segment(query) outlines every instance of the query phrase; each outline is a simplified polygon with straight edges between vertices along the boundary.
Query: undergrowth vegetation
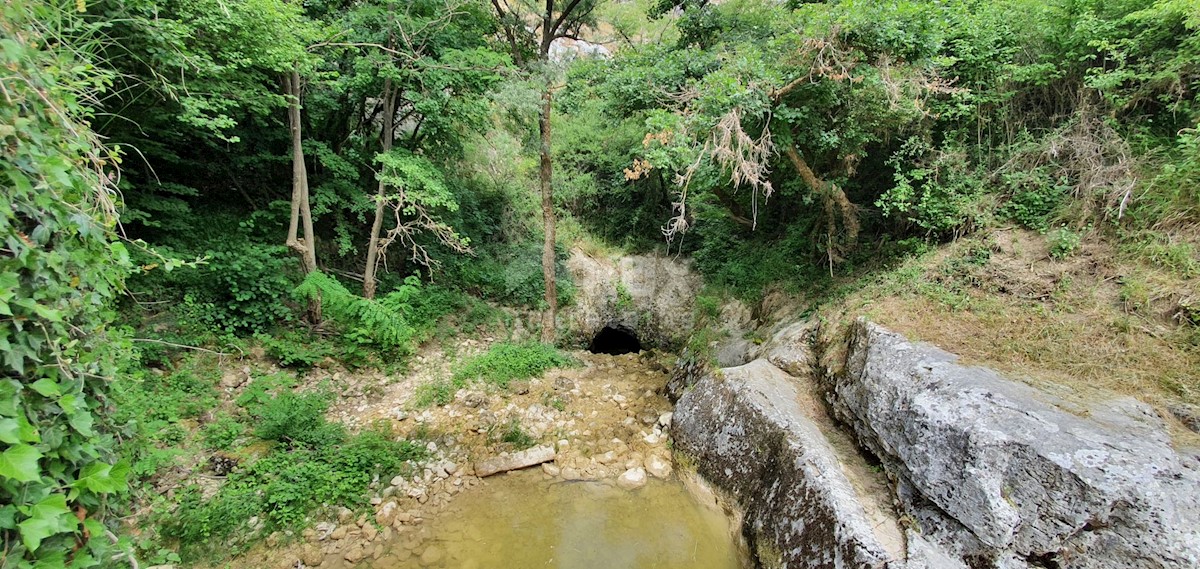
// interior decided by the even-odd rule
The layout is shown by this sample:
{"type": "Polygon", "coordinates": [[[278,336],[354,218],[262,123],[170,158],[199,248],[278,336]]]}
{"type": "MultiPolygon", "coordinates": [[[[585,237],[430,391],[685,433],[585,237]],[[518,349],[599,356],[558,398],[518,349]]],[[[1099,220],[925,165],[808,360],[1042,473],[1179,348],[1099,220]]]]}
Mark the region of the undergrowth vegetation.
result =
{"type": "MultiPolygon", "coordinates": [[[[136,372],[115,384],[114,396],[135,444],[126,444],[123,450],[136,478],[143,481],[135,494],[154,505],[156,528],[144,527],[143,538],[156,535],[176,545],[182,559],[221,558],[253,544],[257,539],[276,530],[301,528],[311,523],[316,510],[331,504],[357,509],[367,508],[371,481],[409,473],[427,453],[424,443],[402,439],[384,423],[352,435],[339,423],[328,422],[325,415],[334,394],[327,389],[299,392],[297,377],[287,372],[248,378],[249,384],[234,401],[223,401],[219,392],[220,370],[215,356],[202,355],[182,359],[173,369],[136,372]],[[175,482],[177,469],[196,464],[226,478],[219,488],[205,485],[202,479],[192,479],[174,490],[173,500],[160,495],[158,488],[175,482]]],[[[162,542],[144,538],[147,557],[159,555],[153,544],[162,542]]]]}
{"type": "Polygon", "coordinates": [[[553,346],[533,341],[520,342],[503,342],[493,345],[487,352],[467,359],[452,370],[451,377],[441,379],[419,386],[413,403],[420,408],[433,404],[442,405],[448,404],[458,390],[474,383],[480,383],[506,390],[511,382],[536,377],[551,369],[576,366],[579,362],[553,346]]]}
{"type": "Polygon", "coordinates": [[[1200,364],[1200,327],[1188,319],[1194,277],[1112,250],[1111,244],[1094,236],[1084,240],[1072,238],[1070,255],[1056,254],[1059,244],[1030,231],[1010,229],[983,233],[941,249],[907,259],[892,270],[879,272],[821,308],[822,316],[835,320],[844,316],[864,314],[915,339],[925,340],[966,358],[969,362],[988,365],[1017,377],[1070,388],[1080,397],[1107,396],[1113,393],[1133,395],[1156,405],[1176,400],[1196,401],[1200,394],[1194,371],[1200,364]]]}

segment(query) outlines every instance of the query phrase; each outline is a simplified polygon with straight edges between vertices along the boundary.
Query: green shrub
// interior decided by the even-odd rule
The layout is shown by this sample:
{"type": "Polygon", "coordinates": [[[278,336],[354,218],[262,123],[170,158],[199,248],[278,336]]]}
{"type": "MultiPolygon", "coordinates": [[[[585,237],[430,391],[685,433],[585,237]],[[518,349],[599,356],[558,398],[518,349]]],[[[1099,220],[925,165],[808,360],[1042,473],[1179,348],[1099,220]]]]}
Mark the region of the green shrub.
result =
{"type": "Polygon", "coordinates": [[[235,399],[235,403],[253,416],[260,414],[262,406],[273,399],[276,395],[292,388],[297,384],[296,377],[289,373],[281,372],[265,376],[254,376],[249,383],[235,399]]]}
{"type": "Polygon", "coordinates": [[[1082,234],[1063,226],[1047,234],[1047,239],[1050,245],[1050,257],[1061,260],[1071,255],[1081,246],[1082,234]]]}
{"type": "Polygon", "coordinates": [[[1048,230],[1055,213],[1062,207],[1070,193],[1071,187],[1066,180],[1054,180],[1037,172],[1008,173],[1004,177],[1006,184],[1013,188],[1011,196],[1001,209],[1001,214],[1028,228],[1040,231],[1048,230]]]}
{"type": "Polygon", "coordinates": [[[782,238],[765,236],[755,237],[745,232],[743,228],[723,217],[720,211],[709,208],[703,215],[722,216],[715,219],[706,219],[694,231],[701,241],[693,256],[696,268],[710,284],[728,289],[736,298],[751,303],[760,301],[770,286],[781,285],[793,289],[822,279],[825,273],[813,263],[818,255],[823,255],[812,239],[812,220],[806,219],[788,226],[782,238]]]}
{"type": "Polygon", "coordinates": [[[412,403],[419,408],[427,407],[434,404],[441,406],[449,404],[453,399],[454,394],[458,389],[451,380],[445,379],[436,379],[417,386],[412,403]]]}
{"type": "MultiPolygon", "coordinates": [[[[294,286],[293,278],[295,262],[285,247],[249,242],[239,236],[216,247],[199,252],[207,260],[198,266],[177,268],[168,272],[160,269],[145,271],[131,278],[130,285],[135,292],[159,299],[174,299],[177,303],[172,310],[180,321],[193,327],[198,334],[220,331],[238,335],[263,333],[293,319],[293,310],[288,304],[290,292],[294,286]]],[[[163,253],[182,254],[165,248],[163,253]]],[[[145,259],[144,265],[153,259],[145,259]]]]}
{"type": "Polygon", "coordinates": [[[301,299],[320,296],[327,322],[341,329],[337,346],[330,346],[327,342],[292,333],[281,337],[264,339],[268,352],[287,365],[304,368],[310,367],[330,354],[350,365],[362,365],[374,356],[384,355],[393,359],[390,363],[402,363],[404,357],[413,353],[419,344],[437,333],[451,335],[494,322],[500,318],[499,312],[482,302],[457,291],[440,286],[424,284],[415,276],[407,277],[391,291],[376,299],[358,297],[330,276],[314,271],[293,291],[301,299]]]}
{"type": "MultiPolygon", "coordinates": [[[[454,282],[458,283],[473,294],[511,306],[521,306],[540,309],[545,307],[545,291],[541,260],[541,243],[527,242],[509,246],[480,249],[476,258],[458,260],[448,268],[454,282]]],[[[556,256],[556,285],[559,305],[567,305],[574,295],[574,285],[565,264],[567,252],[560,249],[556,256]]]]}
{"type": "Polygon", "coordinates": [[[275,359],[280,366],[294,368],[305,372],[327,357],[335,353],[333,348],[324,340],[302,332],[290,331],[278,336],[259,335],[258,338],[268,355],[275,359]]]}
{"type": "Polygon", "coordinates": [[[245,434],[245,426],[229,416],[223,414],[213,421],[203,426],[200,433],[206,447],[215,450],[229,450],[235,442],[245,434]]]}
{"type": "Polygon", "coordinates": [[[213,327],[241,332],[258,332],[272,328],[291,319],[293,311],[285,304],[293,281],[287,277],[295,263],[285,247],[259,244],[248,244],[239,247],[208,252],[209,262],[206,295],[202,300],[212,306],[213,312],[209,318],[213,327]]]}
{"type": "Polygon", "coordinates": [[[505,426],[501,434],[501,441],[513,445],[517,450],[521,450],[529,448],[537,444],[537,440],[522,428],[519,418],[513,417],[505,426]]]}
{"type": "Polygon", "coordinates": [[[616,306],[617,310],[622,311],[630,310],[634,307],[632,295],[623,282],[618,281],[616,285],[616,306]]]}
{"type": "Polygon", "coordinates": [[[114,398],[118,404],[117,414],[121,419],[137,422],[145,433],[152,438],[160,437],[164,427],[186,418],[193,418],[215,407],[217,402],[216,386],[219,379],[219,372],[214,362],[206,358],[192,357],[184,359],[176,370],[170,373],[151,372],[146,370],[128,371],[113,383],[114,398]]]}
{"type": "Polygon", "coordinates": [[[411,463],[428,456],[423,446],[404,440],[396,440],[390,430],[374,429],[336,443],[310,448],[277,448],[262,458],[233,471],[215,497],[203,499],[198,486],[189,486],[179,498],[179,508],[161,523],[162,535],[178,540],[184,559],[193,559],[206,554],[224,556],[244,549],[258,537],[279,529],[299,529],[314,509],[324,504],[342,504],[355,509],[364,509],[369,505],[368,489],[372,480],[389,478],[409,471],[411,463]],[[251,526],[247,522],[256,517],[261,525],[251,526]]]}
{"type": "Polygon", "coordinates": [[[551,346],[536,342],[510,343],[506,342],[495,345],[487,352],[468,360],[453,373],[453,383],[460,387],[471,381],[481,381],[505,388],[511,381],[535,377],[552,368],[577,365],[577,361],[551,346]]]}
{"type": "Polygon", "coordinates": [[[721,298],[715,295],[701,294],[695,298],[694,312],[696,321],[698,325],[702,325],[715,324],[720,315],[721,298]]]}
{"type": "Polygon", "coordinates": [[[1165,229],[1191,225],[1200,222],[1200,124],[1195,124],[1190,128],[1181,130],[1172,150],[1161,165],[1159,173],[1143,185],[1135,198],[1131,200],[1127,217],[1133,225],[1143,228],[1165,229]]]}
{"type": "Polygon", "coordinates": [[[340,424],[328,423],[323,415],[331,402],[329,394],[312,392],[300,394],[286,390],[263,404],[255,414],[257,425],[255,429],[255,435],[262,439],[316,448],[337,444],[345,438],[345,431],[340,424]]]}
{"type": "Polygon", "coordinates": [[[299,299],[320,298],[325,317],[333,323],[341,327],[346,338],[357,344],[374,346],[395,355],[408,355],[415,349],[414,341],[417,331],[409,321],[410,300],[421,294],[421,282],[415,277],[406,277],[404,285],[379,299],[367,299],[353,294],[334,278],[317,271],[309,274],[293,293],[299,299]]]}
{"type": "Polygon", "coordinates": [[[963,149],[951,147],[934,148],[922,141],[910,138],[888,163],[895,169],[893,187],[884,192],[876,202],[885,216],[898,218],[934,235],[960,235],[969,232],[982,223],[990,210],[985,198],[984,181],[974,170],[963,149]]]}
{"type": "Polygon", "coordinates": [[[411,403],[417,407],[425,407],[433,404],[446,405],[452,401],[455,393],[472,382],[479,381],[506,388],[511,381],[531,378],[542,374],[548,369],[578,365],[577,361],[550,345],[530,341],[518,343],[507,342],[494,345],[488,352],[469,359],[456,368],[450,379],[436,379],[418,386],[411,403]]]}
{"type": "Polygon", "coordinates": [[[1200,265],[1195,248],[1190,244],[1163,232],[1148,230],[1122,236],[1121,248],[1124,253],[1134,256],[1153,266],[1164,267],[1182,278],[1189,278],[1200,274],[1200,265]]]}
{"type": "Polygon", "coordinates": [[[165,467],[174,463],[176,458],[186,453],[178,446],[186,440],[188,431],[180,424],[182,420],[196,418],[216,407],[218,402],[217,385],[220,376],[216,359],[208,356],[193,355],[180,360],[174,370],[166,373],[133,367],[122,370],[111,383],[115,419],[126,425],[126,439],[121,449],[122,456],[130,463],[130,472],[135,480],[152,477],[165,467]]]}

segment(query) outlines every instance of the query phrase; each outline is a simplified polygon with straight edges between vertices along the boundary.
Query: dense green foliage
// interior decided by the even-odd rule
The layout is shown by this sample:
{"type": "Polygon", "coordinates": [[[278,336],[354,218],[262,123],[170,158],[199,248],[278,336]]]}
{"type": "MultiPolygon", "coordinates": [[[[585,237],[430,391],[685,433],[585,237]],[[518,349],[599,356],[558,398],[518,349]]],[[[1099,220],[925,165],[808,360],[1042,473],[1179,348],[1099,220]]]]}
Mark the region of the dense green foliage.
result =
{"type": "Polygon", "coordinates": [[[163,535],[179,540],[185,554],[230,554],[228,547],[241,548],[261,533],[302,524],[309,513],[323,504],[342,504],[348,507],[361,509],[367,506],[366,490],[372,479],[395,476],[410,469],[412,462],[424,457],[424,448],[408,441],[396,441],[388,431],[368,431],[349,438],[333,425],[321,424],[317,430],[325,435],[316,446],[273,451],[234,471],[216,496],[205,499],[197,486],[188,487],[179,501],[177,511],[163,525],[163,535]],[[246,528],[253,517],[260,523],[246,528]]]}
{"type": "Polygon", "coordinates": [[[1197,223],[1194,175],[1198,69],[1196,3],[1187,1],[1131,2],[843,2],[775,4],[746,0],[722,3],[684,3],[676,45],[634,45],[610,59],[576,64],[563,101],[565,135],[580,143],[559,151],[560,158],[581,173],[567,176],[571,211],[611,240],[642,244],[658,225],[684,250],[691,252],[708,277],[752,298],[771,282],[811,283],[841,266],[860,266],[909,249],[895,244],[911,237],[936,240],[958,236],[994,222],[1011,220],[1042,232],[1064,221],[1076,232],[1096,221],[1152,229],[1197,223]]]}
{"type": "Polygon", "coordinates": [[[552,368],[572,366],[576,363],[573,359],[563,354],[552,346],[535,342],[501,343],[494,346],[486,353],[467,360],[453,372],[453,378],[455,382],[481,381],[505,387],[512,381],[535,377],[552,368]]]}
{"type": "MultiPolygon", "coordinates": [[[[403,470],[421,449],[384,429],[354,434],[324,418],[334,391],[304,383],[333,366],[402,370],[427,341],[454,353],[461,338],[479,332],[545,308],[538,123],[543,90],[551,93],[557,250],[558,304],[569,304],[574,289],[565,267],[573,248],[595,252],[663,250],[690,256],[711,287],[699,298],[691,354],[704,359],[719,325],[721,294],[759,301],[775,287],[820,298],[841,293],[850,281],[984,228],[1014,225],[1041,232],[1048,258],[1069,263],[1099,231],[1121,254],[1185,280],[1200,277],[1200,7],[1195,0],[846,0],[777,3],[769,0],[582,2],[561,31],[610,46],[611,56],[542,59],[542,46],[519,14],[481,0],[366,0],[358,2],[263,0],[11,0],[0,7],[0,181],[0,445],[0,567],[97,565],[109,531],[124,535],[106,516],[133,478],[133,499],[152,505],[138,549],[162,562],[214,552],[211,543],[249,544],[256,537],[306,524],[322,504],[364,505],[370,479],[403,470]],[[183,483],[181,505],[161,496],[173,470],[204,456],[232,468],[218,491],[183,483]],[[314,230],[300,243],[286,241],[304,171],[314,230]],[[229,374],[261,356],[283,372],[229,374]],[[295,254],[311,246],[316,266],[305,267],[295,254]]],[[[503,386],[573,362],[549,344],[501,342],[419,391],[417,404],[446,403],[473,381],[503,386]]],[[[1122,276],[1122,298],[1141,315],[1157,296],[1143,278],[1122,276]]],[[[1194,326],[1196,309],[1185,298],[1170,310],[1175,324],[1194,326]]],[[[515,422],[494,435],[517,448],[531,442],[515,422]]],[[[962,304],[966,289],[929,285],[950,306],[962,304]]],[[[971,273],[986,265],[982,252],[946,270],[971,273]]]]}
{"type": "Polygon", "coordinates": [[[297,378],[287,373],[255,377],[232,405],[210,420],[204,418],[220,406],[218,361],[209,355],[182,359],[173,370],[136,370],[118,384],[113,397],[120,411],[117,416],[136,427],[132,441],[122,448],[135,476],[148,482],[144,499],[159,506],[160,536],[177,541],[185,558],[228,555],[230,551],[215,547],[218,542],[241,548],[273,530],[304,525],[312,512],[325,504],[338,504],[357,509],[367,506],[369,484],[372,480],[408,472],[426,452],[422,445],[398,438],[385,427],[350,435],[340,423],[331,423],[324,418],[332,398],[330,391],[296,392],[297,378]],[[198,452],[201,447],[220,451],[207,455],[214,465],[224,461],[235,466],[219,492],[205,500],[196,481],[178,490],[183,494],[170,501],[154,493],[152,487],[182,456],[198,452]],[[196,435],[188,433],[187,422],[204,422],[196,435]],[[260,525],[248,527],[250,518],[262,520],[260,525]]]}
{"type": "Polygon", "coordinates": [[[112,302],[119,293],[130,262],[125,247],[114,238],[114,191],[109,177],[115,156],[105,150],[87,123],[97,93],[111,80],[111,74],[95,69],[87,59],[96,46],[89,29],[72,28],[58,9],[38,3],[19,0],[0,6],[0,80],[3,99],[0,108],[0,243],[0,449],[0,567],[95,566],[107,546],[105,519],[111,495],[125,490],[128,465],[118,460],[106,386],[127,343],[109,330],[112,302]],[[56,49],[63,42],[72,42],[76,50],[56,49]]]}

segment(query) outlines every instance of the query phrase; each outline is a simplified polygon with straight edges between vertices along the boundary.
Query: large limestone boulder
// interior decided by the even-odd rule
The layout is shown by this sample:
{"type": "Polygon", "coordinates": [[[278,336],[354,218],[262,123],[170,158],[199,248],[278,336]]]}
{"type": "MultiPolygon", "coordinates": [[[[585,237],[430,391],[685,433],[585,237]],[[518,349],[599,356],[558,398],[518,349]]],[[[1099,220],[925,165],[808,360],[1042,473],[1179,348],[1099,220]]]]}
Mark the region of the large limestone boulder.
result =
{"type": "Polygon", "coordinates": [[[869,519],[854,488],[843,472],[836,453],[803,406],[795,379],[763,359],[744,365],[708,375],[685,392],[675,408],[672,425],[675,448],[695,458],[698,472],[711,482],[731,493],[745,510],[745,520],[759,556],[772,555],[778,559],[761,559],[766,565],[799,568],[883,568],[902,557],[900,536],[876,536],[877,523],[869,519]]]}
{"type": "Polygon", "coordinates": [[[971,566],[1085,568],[1200,568],[1200,473],[1195,458],[1176,453],[1160,419],[1149,407],[1130,398],[1101,403],[1085,410],[984,368],[959,365],[955,356],[934,347],[913,342],[861,319],[852,333],[845,373],[833,378],[832,404],[836,415],[851,426],[861,444],[875,454],[897,482],[897,496],[906,512],[917,520],[925,535],[971,560],[971,566]]]}

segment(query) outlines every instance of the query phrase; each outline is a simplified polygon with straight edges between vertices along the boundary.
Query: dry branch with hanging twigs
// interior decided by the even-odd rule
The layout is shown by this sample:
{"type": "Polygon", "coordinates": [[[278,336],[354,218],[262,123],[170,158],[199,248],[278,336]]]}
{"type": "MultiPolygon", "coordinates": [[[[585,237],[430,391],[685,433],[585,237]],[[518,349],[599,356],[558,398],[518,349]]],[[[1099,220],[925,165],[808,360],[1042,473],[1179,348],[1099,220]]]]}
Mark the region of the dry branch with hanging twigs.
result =
{"type": "Polygon", "coordinates": [[[400,245],[408,249],[411,260],[429,268],[440,266],[440,261],[432,258],[424,246],[416,242],[415,236],[420,233],[427,233],[433,235],[439,243],[457,253],[468,254],[472,251],[467,242],[448,225],[433,218],[424,206],[406,200],[405,193],[401,188],[398,194],[388,197],[385,205],[392,209],[396,225],[378,239],[379,258],[385,258],[384,253],[389,246],[398,241],[400,245]]]}
{"type": "MultiPolygon", "coordinates": [[[[695,161],[676,177],[677,200],[672,202],[672,216],[661,230],[668,241],[690,229],[687,202],[689,186],[696,172],[706,159],[711,159],[729,174],[734,187],[749,186],[753,193],[751,227],[756,227],[759,194],[768,199],[775,192],[770,179],[772,158],[776,151],[770,128],[770,109],[758,137],[748,135],[744,123],[744,109],[735,106],[719,118],[704,141],[695,161]]],[[[840,29],[834,27],[823,37],[805,38],[788,64],[802,70],[800,74],[780,87],[764,90],[771,108],[785,104],[784,100],[802,86],[827,81],[855,84],[862,82],[863,76],[854,74],[863,56],[843,40],[840,29]]],[[[784,147],[784,153],[821,204],[825,237],[830,265],[841,260],[857,239],[859,229],[858,208],[838,185],[817,176],[797,149],[789,144],[784,147]]],[[[893,111],[914,111],[925,119],[932,115],[925,105],[931,95],[962,92],[932,69],[897,67],[890,56],[881,54],[875,64],[888,106],[893,111]]],[[[679,113],[690,119],[696,116],[689,103],[700,97],[698,87],[694,84],[682,91],[668,95],[679,113]]],[[[842,175],[852,175],[861,156],[851,153],[842,157],[840,164],[842,175]]],[[[633,168],[626,170],[627,179],[639,179],[652,167],[649,163],[635,162],[633,168]]],[[[749,90],[763,90],[751,84],[749,90]]]]}
{"type": "MultiPolygon", "coordinates": [[[[770,159],[774,153],[774,146],[769,128],[766,124],[758,137],[753,137],[746,132],[742,120],[742,109],[735,107],[722,116],[713,128],[693,163],[682,173],[677,176],[675,182],[680,189],[677,201],[672,202],[673,214],[661,231],[669,242],[689,228],[686,204],[688,188],[694,175],[706,158],[711,159],[725,171],[729,172],[734,188],[749,186],[752,191],[752,208],[751,226],[756,228],[758,198],[760,194],[767,200],[775,192],[770,180],[770,159]]],[[[652,135],[647,135],[648,142],[652,135]]],[[[632,171],[627,170],[628,177],[632,171]]]]}
{"type": "Polygon", "coordinates": [[[687,232],[691,225],[688,217],[687,200],[690,184],[696,172],[708,154],[710,143],[706,141],[705,145],[698,154],[696,160],[682,173],[676,175],[675,183],[679,188],[678,201],[672,201],[672,216],[661,230],[669,245],[674,238],[687,232]]]}

